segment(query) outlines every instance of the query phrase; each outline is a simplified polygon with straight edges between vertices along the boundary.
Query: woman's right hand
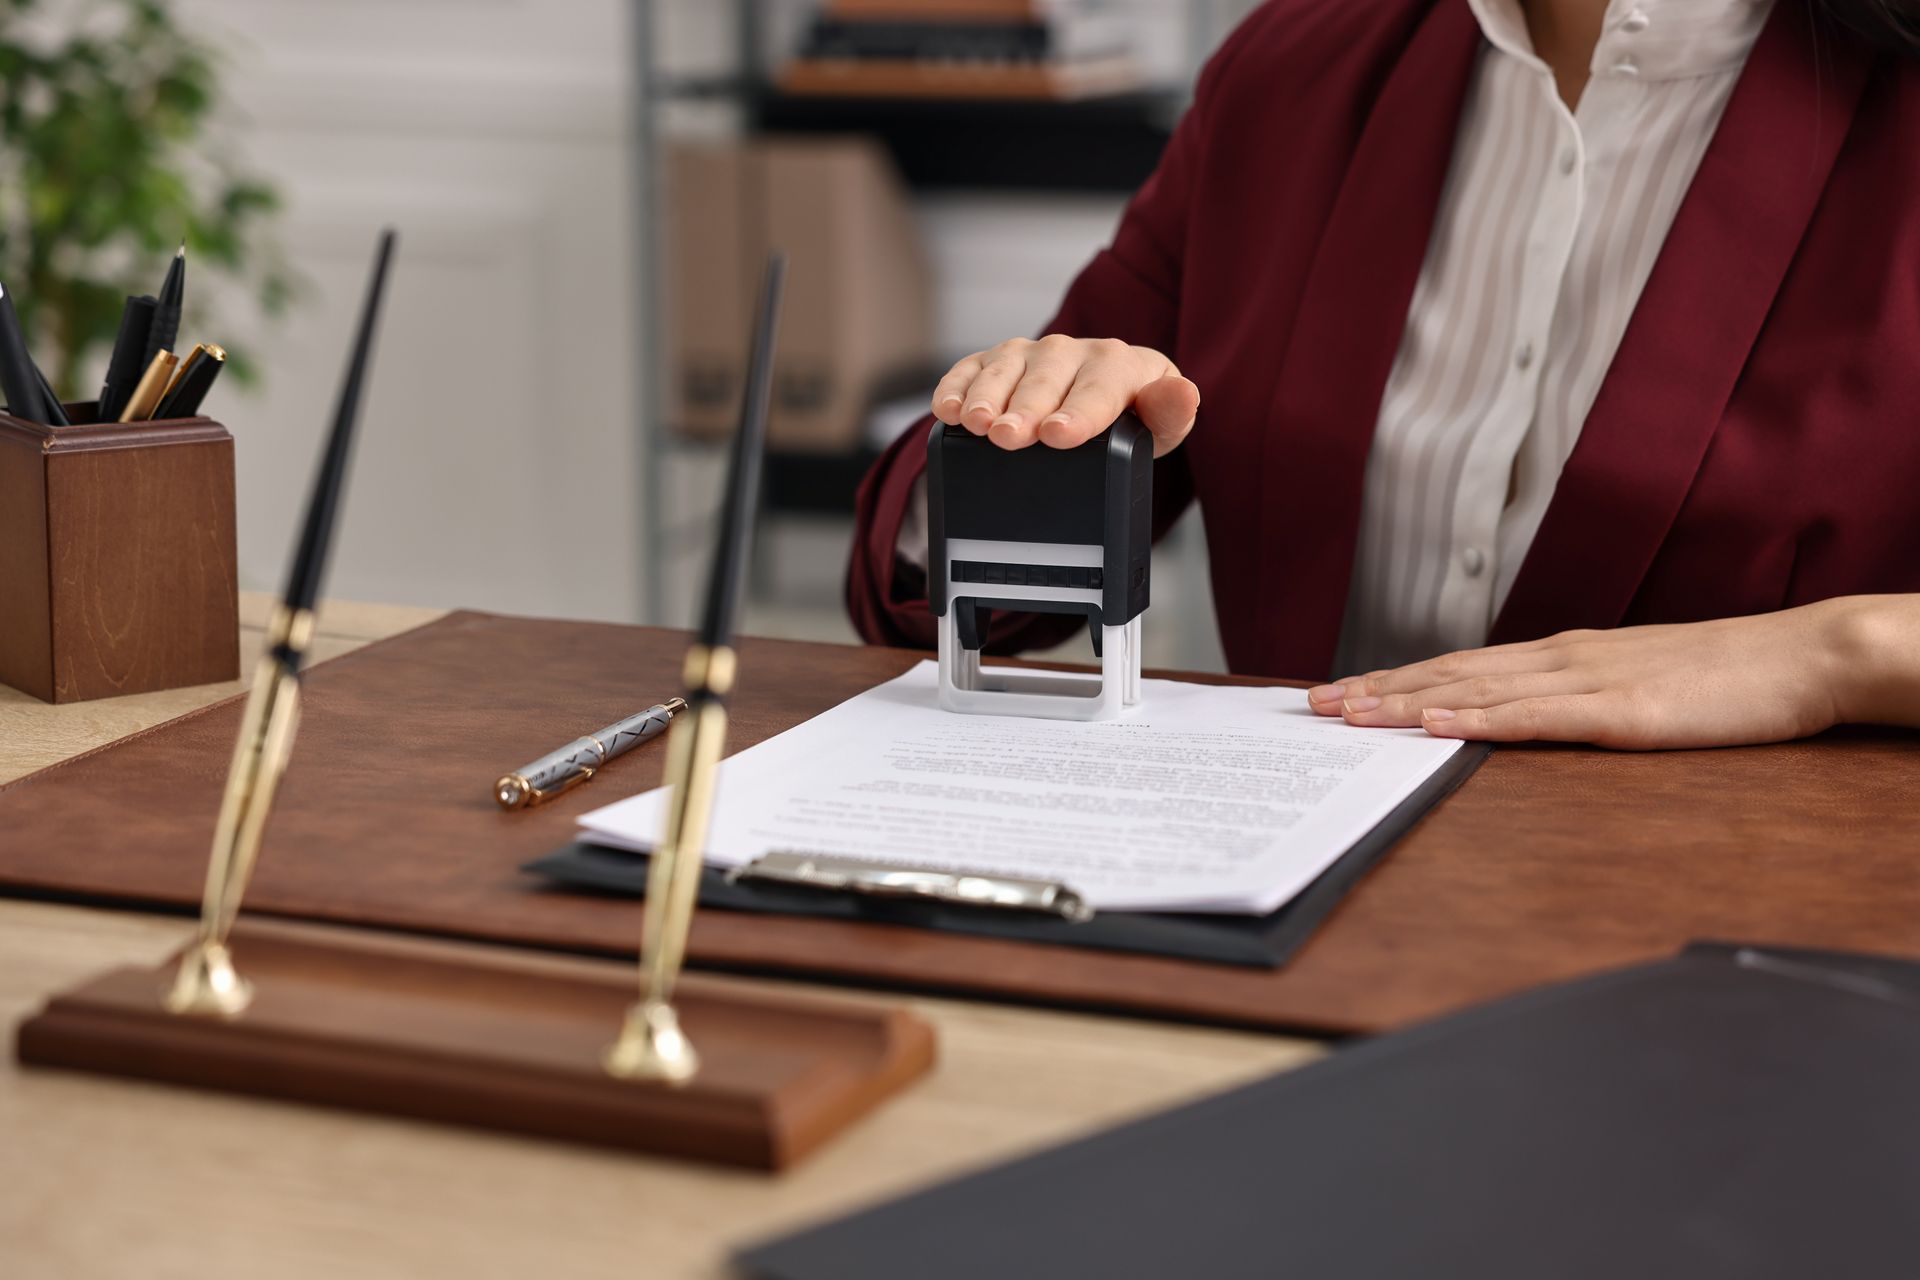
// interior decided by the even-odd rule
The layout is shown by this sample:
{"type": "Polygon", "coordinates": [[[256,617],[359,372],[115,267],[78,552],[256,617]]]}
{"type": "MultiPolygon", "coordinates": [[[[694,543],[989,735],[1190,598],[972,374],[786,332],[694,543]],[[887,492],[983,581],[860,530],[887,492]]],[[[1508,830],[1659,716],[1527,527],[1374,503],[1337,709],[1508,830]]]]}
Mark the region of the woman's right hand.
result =
{"type": "Polygon", "coordinates": [[[1072,448],[1103,431],[1124,411],[1131,408],[1153,435],[1156,458],[1176,448],[1194,426],[1200,391],[1160,352],[1111,339],[1077,339],[1055,334],[1038,340],[1012,339],[961,360],[942,378],[933,395],[932,412],[943,423],[960,426],[1007,449],[1021,449],[1038,442],[1057,448],[1072,448]]]}

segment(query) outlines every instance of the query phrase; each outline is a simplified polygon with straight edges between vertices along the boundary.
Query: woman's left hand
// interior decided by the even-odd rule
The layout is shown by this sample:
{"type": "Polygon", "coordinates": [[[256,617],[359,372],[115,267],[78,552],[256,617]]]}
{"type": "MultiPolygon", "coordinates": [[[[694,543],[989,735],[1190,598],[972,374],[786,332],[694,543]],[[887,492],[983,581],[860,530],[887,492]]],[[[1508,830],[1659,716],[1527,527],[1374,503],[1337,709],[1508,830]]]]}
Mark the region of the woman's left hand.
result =
{"type": "Polygon", "coordinates": [[[1849,653],[1861,631],[1861,612],[1873,598],[1829,601],[1766,615],[1688,624],[1560,633],[1544,640],[1449,654],[1428,661],[1324,685],[1308,691],[1313,710],[1361,726],[1421,726],[1435,736],[1496,741],[1540,740],[1582,742],[1623,749],[1702,747],[1786,740],[1818,732],[1844,719],[1849,653]]]}

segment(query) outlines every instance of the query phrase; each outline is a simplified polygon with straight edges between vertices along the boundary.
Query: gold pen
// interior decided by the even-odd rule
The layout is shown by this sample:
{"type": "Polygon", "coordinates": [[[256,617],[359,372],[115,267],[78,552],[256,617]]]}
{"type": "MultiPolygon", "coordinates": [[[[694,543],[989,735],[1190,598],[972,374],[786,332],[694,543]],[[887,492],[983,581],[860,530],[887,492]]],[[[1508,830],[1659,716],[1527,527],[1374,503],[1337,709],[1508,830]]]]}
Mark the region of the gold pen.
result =
{"type": "Polygon", "coordinates": [[[659,734],[687,704],[677,696],[574,741],[501,778],[494,785],[493,797],[503,809],[511,810],[543,802],[590,779],[604,764],[659,734]]]}
{"type": "Polygon", "coordinates": [[[162,350],[156,353],[136,387],[118,421],[124,424],[148,420],[159,403],[170,381],[178,360],[171,351],[162,350]]]}

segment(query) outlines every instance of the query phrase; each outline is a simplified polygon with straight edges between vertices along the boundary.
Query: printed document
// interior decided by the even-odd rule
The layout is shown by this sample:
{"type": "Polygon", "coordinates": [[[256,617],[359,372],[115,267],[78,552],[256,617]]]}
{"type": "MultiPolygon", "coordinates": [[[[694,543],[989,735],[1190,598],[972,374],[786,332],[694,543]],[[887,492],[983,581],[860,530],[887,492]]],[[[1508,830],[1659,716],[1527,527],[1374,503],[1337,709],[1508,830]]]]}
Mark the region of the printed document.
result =
{"type": "MultiPolygon", "coordinates": [[[[936,667],[931,661],[723,762],[706,855],[710,864],[739,867],[770,851],[791,851],[1064,882],[1096,908],[1269,914],[1302,890],[1438,770],[1462,744],[1411,730],[1358,728],[1312,714],[1301,690],[1215,686],[1145,679],[1142,702],[1117,720],[1081,722],[960,714],[938,707],[936,667]]],[[[583,840],[643,852],[663,828],[665,787],[583,815],[583,840]]]]}

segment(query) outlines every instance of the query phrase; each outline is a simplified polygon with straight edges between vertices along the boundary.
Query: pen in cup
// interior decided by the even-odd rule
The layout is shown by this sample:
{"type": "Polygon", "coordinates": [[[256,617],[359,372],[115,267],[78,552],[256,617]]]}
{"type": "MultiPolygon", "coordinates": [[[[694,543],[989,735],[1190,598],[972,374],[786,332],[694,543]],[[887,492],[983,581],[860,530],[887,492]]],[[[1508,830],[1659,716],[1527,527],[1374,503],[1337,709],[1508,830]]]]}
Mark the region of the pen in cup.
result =
{"type": "Polygon", "coordinates": [[[156,301],[156,306],[147,336],[144,358],[149,363],[159,352],[174,349],[182,314],[184,290],[184,276],[186,247],[183,241],[169,267],[156,301]]]}
{"type": "Polygon", "coordinates": [[[122,423],[144,422],[150,419],[172,377],[178,362],[177,357],[170,351],[162,350],[155,355],[120,414],[118,421],[122,423]]]}
{"type": "Polygon", "coordinates": [[[543,802],[590,779],[604,764],[661,733],[686,703],[677,696],[574,741],[495,781],[492,797],[504,809],[511,810],[543,802]]]}
{"type": "Polygon", "coordinates": [[[65,417],[55,417],[59,407],[57,400],[49,400],[39,372],[26,348],[9,290],[0,285],[0,390],[11,414],[24,420],[52,424],[65,424],[65,417]]]}
{"type": "Polygon", "coordinates": [[[223,368],[227,357],[225,350],[216,344],[200,343],[179,365],[152,416],[155,420],[189,417],[198,413],[207,393],[223,368]]]}
{"type": "Polygon", "coordinates": [[[157,306],[157,300],[150,296],[127,297],[111,356],[109,367],[97,404],[97,421],[116,422],[144,372],[148,362],[144,354],[157,306]]]}

